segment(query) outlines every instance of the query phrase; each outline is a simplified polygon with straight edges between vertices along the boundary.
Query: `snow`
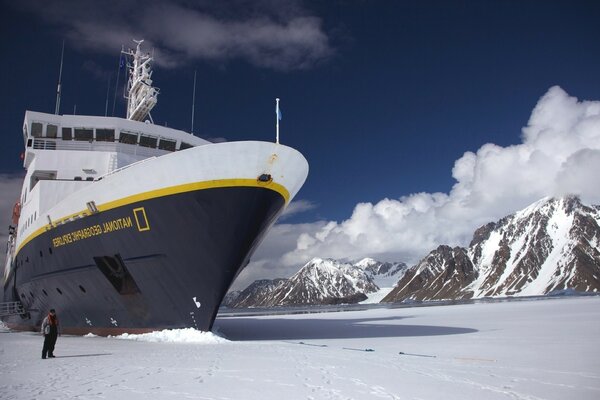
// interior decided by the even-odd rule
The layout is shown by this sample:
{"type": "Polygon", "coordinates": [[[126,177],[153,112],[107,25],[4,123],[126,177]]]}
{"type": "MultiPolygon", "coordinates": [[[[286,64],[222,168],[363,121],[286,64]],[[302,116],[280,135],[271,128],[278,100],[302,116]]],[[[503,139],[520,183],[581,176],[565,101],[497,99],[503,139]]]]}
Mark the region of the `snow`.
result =
{"type": "Polygon", "coordinates": [[[117,339],[139,341],[146,342],[160,342],[183,343],[214,344],[227,342],[229,341],[216,335],[211,332],[203,332],[190,328],[186,329],[170,329],[143,334],[129,334],[125,333],[115,337],[117,339]]]}
{"type": "Polygon", "coordinates": [[[311,314],[218,317],[213,334],[199,333],[201,340],[191,343],[187,338],[197,336],[191,332],[155,332],[144,338],[169,337],[168,343],[97,337],[62,336],[57,340],[56,359],[40,360],[42,337],[34,332],[0,332],[0,398],[5,399],[236,399],[570,399],[600,399],[600,349],[596,344],[600,331],[600,296],[573,297],[569,296],[534,300],[521,300],[442,306],[403,308],[370,308],[366,310],[311,314]]]}
{"type": "Polygon", "coordinates": [[[366,300],[360,302],[360,304],[376,304],[380,302],[394,289],[394,286],[388,287],[382,287],[378,285],[381,288],[378,291],[366,294],[367,298],[366,300]]]}

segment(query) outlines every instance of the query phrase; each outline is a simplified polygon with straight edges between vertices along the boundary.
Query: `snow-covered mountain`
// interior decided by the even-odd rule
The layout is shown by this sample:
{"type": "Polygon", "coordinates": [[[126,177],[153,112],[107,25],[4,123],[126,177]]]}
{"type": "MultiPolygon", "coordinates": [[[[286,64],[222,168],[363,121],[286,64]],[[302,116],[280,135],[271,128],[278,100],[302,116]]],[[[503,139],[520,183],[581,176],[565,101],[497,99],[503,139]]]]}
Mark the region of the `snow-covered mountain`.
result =
{"type": "Polygon", "coordinates": [[[393,289],[393,285],[407,268],[405,263],[385,263],[366,258],[354,264],[346,263],[331,259],[315,258],[302,267],[295,275],[288,279],[266,280],[256,281],[238,295],[236,299],[229,303],[229,307],[258,307],[327,304],[354,303],[363,301],[377,302],[393,289]]]}
{"type": "Polygon", "coordinates": [[[561,198],[545,198],[514,214],[506,217],[495,223],[490,223],[479,228],[475,233],[469,248],[439,246],[406,273],[394,289],[383,301],[447,299],[493,296],[510,296],[543,295],[557,290],[572,289],[579,291],[596,292],[600,290],[600,206],[585,206],[577,197],[569,196],[561,198]]]}
{"type": "Polygon", "coordinates": [[[279,278],[271,280],[265,279],[255,281],[242,291],[229,292],[222,303],[222,305],[229,307],[258,307],[263,306],[262,301],[263,299],[267,299],[273,291],[288,280],[279,278]]]}

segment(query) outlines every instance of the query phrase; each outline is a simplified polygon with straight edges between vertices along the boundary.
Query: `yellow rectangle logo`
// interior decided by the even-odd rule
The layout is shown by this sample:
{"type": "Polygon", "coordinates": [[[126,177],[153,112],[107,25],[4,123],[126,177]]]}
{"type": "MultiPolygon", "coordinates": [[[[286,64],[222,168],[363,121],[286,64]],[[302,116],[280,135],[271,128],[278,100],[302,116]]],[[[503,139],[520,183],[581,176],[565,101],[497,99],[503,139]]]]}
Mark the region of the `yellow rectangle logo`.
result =
{"type": "Polygon", "coordinates": [[[150,229],[149,223],[148,221],[144,207],[140,207],[133,210],[138,230],[139,232],[151,230],[150,229]]]}

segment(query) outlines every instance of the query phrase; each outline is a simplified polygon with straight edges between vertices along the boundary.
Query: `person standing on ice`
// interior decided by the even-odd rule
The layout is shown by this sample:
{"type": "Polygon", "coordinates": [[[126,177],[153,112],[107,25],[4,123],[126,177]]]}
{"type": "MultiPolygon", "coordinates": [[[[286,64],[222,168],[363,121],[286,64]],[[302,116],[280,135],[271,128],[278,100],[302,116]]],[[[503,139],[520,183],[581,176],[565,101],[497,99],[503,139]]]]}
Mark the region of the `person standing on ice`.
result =
{"type": "Polygon", "coordinates": [[[59,332],[59,322],[58,318],[54,309],[50,309],[49,313],[44,319],[41,326],[41,332],[44,336],[44,341],[42,353],[42,359],[46,359],[47,355],[50,359],[55,357],[53,353],[59,332]]]}

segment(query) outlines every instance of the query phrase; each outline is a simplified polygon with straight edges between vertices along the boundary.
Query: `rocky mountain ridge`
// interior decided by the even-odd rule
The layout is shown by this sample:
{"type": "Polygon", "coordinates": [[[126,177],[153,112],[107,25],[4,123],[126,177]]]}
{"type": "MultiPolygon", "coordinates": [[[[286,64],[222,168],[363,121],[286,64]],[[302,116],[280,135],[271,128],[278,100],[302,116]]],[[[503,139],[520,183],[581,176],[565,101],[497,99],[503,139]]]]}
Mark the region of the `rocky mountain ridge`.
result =
{"type": "Polygon", "coordinates": [[[428,300],[535,295],[543,295],[558,290],[572,289],[583,292],[600,292],[600,206],[585,206],[577,197],[567,196],[562,198],[545,198],[524,209],[493,223],[487,224],[476,230],[468,248],[441,246],[431,252],[416,265],[409,269],[396,286],[382,301],[388,302],[408,300],[428,300]]]}
{"type": "Polygon", "coordinates": [[[235,308],[242,307],[260,307],[355,303],[367,300],[371,294],[376,297],[383,287],[384,293],[380,293],[378,300],[390,291],[401,275],[408,267],[403,263],[385,263],[366,258],[354,264],[346,263],[331,259],[315,258],[302,267],[295,275],[288,279],[262,280],[256,281],[236,295],[232,294],[224,305],[235,308]]]}

